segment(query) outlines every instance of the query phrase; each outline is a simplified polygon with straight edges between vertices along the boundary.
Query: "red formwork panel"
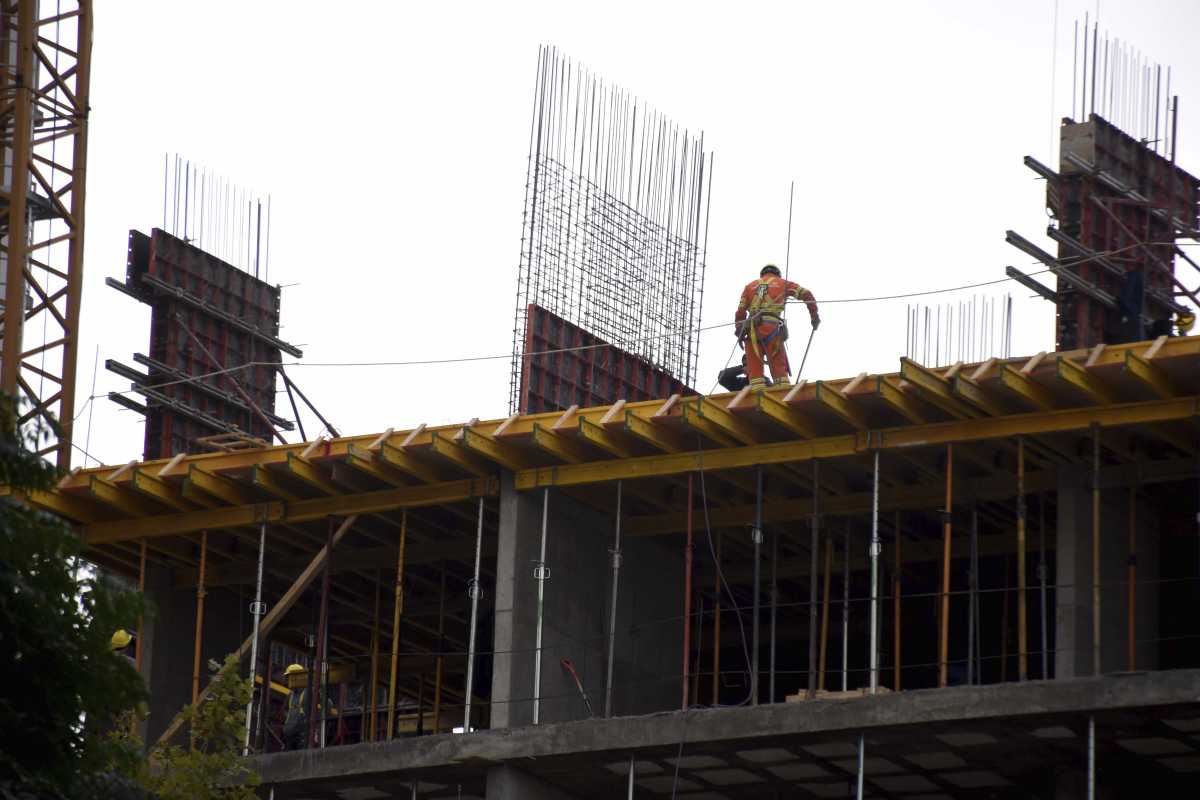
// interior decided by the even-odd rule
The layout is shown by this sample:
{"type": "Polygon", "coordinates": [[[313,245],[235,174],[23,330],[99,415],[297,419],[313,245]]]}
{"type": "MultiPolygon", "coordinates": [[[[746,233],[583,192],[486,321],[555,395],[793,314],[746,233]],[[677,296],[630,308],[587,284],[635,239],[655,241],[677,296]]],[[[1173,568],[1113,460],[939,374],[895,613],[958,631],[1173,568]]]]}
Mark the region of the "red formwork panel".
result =
{"type": "Polygon", "coordinates": [[[590,333],[535,304],[529,304],[527,310],[521,370],[519,413],[525,414],[566,409],[572,405],[587,406],[608,405],[620,399],[635,401],[669,397],[673,394],[696,394],[693,390],[667,373],[641,358],[601,340],[590,333]]]}
{"type": "Polygon", "coordinates": [[[1200,181],[1146,145],[1095,114],[1085,122],[1063,121],[1059,180],[1047,184],[1047,206],[1058,222],[1058,231],[1082,245],[1090,253],[1103,255],[1103,260],[1082,254],[1073,244],[1060,242],[1059,258],[1087,282],[1119,300],[1135,290],[1129,279],[1135,275],[1143,288],[1142,314],[1152,320],[1151,329],[1143,329],[1132,319],[1087,296],[1060,279],[1056,329],[1057,349],[1067,350],[1148,337],[1170,331],[1175,253],[1173,242],[1176,237],[1170,217],[1190,228],[1197,227],[1200,181]],[[1069,153],[1091,166],[1087,170],[1067,157],[1069,153]]]}
{"type": "Polygon", "coordinates": [[[301,351],[278,339],[281,290],[158,228],[148,236],[135,230],[129,233],[126,285],[117,287],[152,307],[148,357],[139,354],[134,357],[148,371],[146,399],[145,459],[164,458],[182,452],[197,452],[196,439],[234,430],[264,440],[272,440],[271,427],[289,429],[291,424],[275,415],[275,365],[281,361],[281,350],[299,356],[301,351]],[[211,373],[248,364],[254,365],[217,375],[211,373]]]}

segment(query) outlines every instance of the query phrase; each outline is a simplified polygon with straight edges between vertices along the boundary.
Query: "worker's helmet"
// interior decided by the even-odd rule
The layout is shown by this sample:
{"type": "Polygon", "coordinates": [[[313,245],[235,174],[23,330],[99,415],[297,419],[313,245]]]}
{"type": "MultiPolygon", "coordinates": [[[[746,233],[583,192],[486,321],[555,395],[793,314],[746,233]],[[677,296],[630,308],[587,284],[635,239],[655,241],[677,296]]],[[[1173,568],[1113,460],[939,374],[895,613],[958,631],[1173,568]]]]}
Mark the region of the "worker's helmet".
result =
{"type": "Polygon", "coordinates": [[[1176,326],[1181,334],[1187,334],[1193,327],[1195,323],[1195,315],[1190,312],[1182,312],[1177,315],[1176,326]]]}
{"type": "Polygon", "coordinates": [[[110,645],[112,650],[117,651],[124,649],[130,645],[133,640],[133,635],[129,632],[123,629],[119,629],[111,636],[110,645]]]}
{"type": "Polygon", "coordinates": [[[295,674],[305,672],[305,669],[301,664],[293,663],[286,667],[284,674],[285,677],[295,674]]]}
{"type": "Polygon", "coordinates": [[[768,274],[772,274],[777,277],[781,277],[781,272],[777,266],[773,264],[766,264],[760,272],[760,277],[764,277],[768,274]]]}

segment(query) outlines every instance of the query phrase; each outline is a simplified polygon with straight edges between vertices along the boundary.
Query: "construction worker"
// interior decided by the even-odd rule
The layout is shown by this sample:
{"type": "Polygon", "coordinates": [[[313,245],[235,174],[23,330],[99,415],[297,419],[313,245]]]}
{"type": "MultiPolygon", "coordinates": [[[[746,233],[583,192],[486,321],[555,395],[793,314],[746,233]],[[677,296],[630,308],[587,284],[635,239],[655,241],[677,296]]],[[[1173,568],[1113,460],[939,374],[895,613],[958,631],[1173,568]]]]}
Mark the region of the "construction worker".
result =
{"type": "MultiPolygon", "coordinates": [[[[292,689],[287,700],[287,710],[282,730],[285,749],[292,750],[305,749],[307,742],[309,709],[308,708],[308,686],[297,689],[292,689]]],[[[286,679],[295,674],[303,674],[307,670],[296,662],[286,667],[284,674],[285,683],[291,683],[286,679]]]]}
{"type": "Polygon", "coordinates": [[[124,629],[118,629],[112,636],[110,640],[110,646],[113,652],[128,659],[131,663],[135,662],[134,634],[124,629]]]}
{"type": "Polygon", "coordinates": [[[763,360],[769,364],[773,382],[778,385],[790,384],[790,369],[784,344],[788,334],[782,316],[787,299],[795,299],[805,302],[808,308],[812,329],[816,329],[820,323],[816,299],[809,290],[793,282],[784,280],[777,266],[767,263],[760,272],[760,278],[747,284],[741,295],[735,317],[735,331],[746,352],[745,367],[751,389],[760,392],[765,386],[763,360]]]}
{"type": "MultiPolygon", "coordinates": [[[[309,726],[309,693],[310,684],[297,689],[291,689],[287,702],[287,710],[282,731],[285,748],[291,750],[305,749],[308,743],[307,737],[309,726]]],[[[291,682],[287,680],[291,675],[307,673],[306,667],[297,663],[293,663],[286,667],[283,674],[286,683],[290,686],[291,682]]],[[[338,714],[326,695],[324,700],[326,718],[338,714]]],[[[311,687],[316,691],[320,694],[320,687],[311,687]]],[[[319,707],[316,713],[320,714],[319,707]]]]}

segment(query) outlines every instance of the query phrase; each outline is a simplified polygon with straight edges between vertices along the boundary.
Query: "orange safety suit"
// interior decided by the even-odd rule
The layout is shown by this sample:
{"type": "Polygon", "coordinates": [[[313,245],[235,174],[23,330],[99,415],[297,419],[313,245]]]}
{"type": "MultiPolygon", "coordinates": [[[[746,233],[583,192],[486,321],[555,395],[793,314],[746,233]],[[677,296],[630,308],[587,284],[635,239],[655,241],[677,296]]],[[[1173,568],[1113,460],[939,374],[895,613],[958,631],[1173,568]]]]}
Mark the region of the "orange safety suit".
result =
{"type": "Polygon", "coordinates": [[[820,324],[816,300],[809,290],[795,283],[769,273],[745,285],[735,316],[735,329],[746,351],[746,374],[753,389],[764,388],[764,358],[769,364],[774,384],[788,384],[790,371],[785,346],[787,331],[782,316],[788,298],[804,301],[808,308],[813,328],[820,324]]]}

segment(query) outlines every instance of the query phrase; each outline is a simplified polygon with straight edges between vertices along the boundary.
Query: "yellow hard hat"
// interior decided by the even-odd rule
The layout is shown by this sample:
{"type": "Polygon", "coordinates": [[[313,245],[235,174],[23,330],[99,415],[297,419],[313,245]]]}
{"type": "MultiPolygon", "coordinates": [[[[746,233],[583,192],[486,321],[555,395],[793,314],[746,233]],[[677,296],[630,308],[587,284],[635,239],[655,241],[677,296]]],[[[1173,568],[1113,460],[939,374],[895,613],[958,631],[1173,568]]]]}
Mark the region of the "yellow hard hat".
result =
{"type": "Polygon", "coordinates": [[[121,650],[129,646],[133,640],[133,636],[127,631],[123,629],[118,629],[111,637],[110,643],[113,650],[121,650]]]}
{"type": "Polygon", "coordinates": [[[302,665],[294,663],[286,667],[284,674],[285,677],[295,674],[302,673],[306,671],[302,665]]]}
{"type": "Polygon", "coordinates": [[[1180,333],[1186,334],[1191,330],[1195,323],[1195,314],[1188,312],[1182,312],[1177,315],[1176,325],[1180,333]]]}

